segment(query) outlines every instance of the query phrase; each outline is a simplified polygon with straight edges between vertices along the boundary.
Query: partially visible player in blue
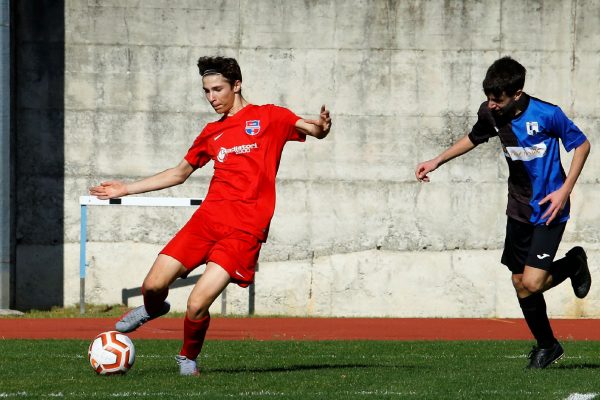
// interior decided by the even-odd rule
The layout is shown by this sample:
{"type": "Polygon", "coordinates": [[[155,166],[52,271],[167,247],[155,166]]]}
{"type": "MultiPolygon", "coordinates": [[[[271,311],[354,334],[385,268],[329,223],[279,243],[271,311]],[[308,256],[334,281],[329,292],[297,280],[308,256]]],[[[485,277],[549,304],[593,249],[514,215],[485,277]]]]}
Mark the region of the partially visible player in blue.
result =
{"type": "Polygon", "coordinates": [[[582,170],[590,150],[590,143],[581,131],[563,112],[559,107],[530,96],[523,91],[526,69],[511,57],[504,57],[494,62],[489,68],[483,83],[483,90],[488,99],[479,108],[477,121],[470,132],[449,148],[433,159],[418,164],[415,173],[417,180],[429,183],[428,174],[443,164],[470,151],[478,145],[498,135],[509,169],[506,237],[501,262],[512,271],[512,280],[523,315],[537,343],[530,352],[528,368],[544,368],[556,361],[563,355],[563,348],[554,336],[547,314],[543,292],[570,278],[576,296],[583,299],[590,290],[591,280],[585,251],[579,246],[569,250],[564,258],[554,261],[569,215],[569,197],[582,170]],[[560,160],[559,145],[560,141],[567,152],[575,150],[568,174],[564,172],[560,160]]]}

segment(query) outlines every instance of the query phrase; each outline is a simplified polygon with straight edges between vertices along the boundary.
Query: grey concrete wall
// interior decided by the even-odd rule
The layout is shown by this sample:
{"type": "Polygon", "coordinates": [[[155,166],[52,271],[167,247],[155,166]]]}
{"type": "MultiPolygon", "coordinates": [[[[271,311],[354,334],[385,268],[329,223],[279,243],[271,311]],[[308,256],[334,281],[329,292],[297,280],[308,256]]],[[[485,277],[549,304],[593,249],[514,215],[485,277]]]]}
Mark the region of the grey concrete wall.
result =
{"type": "MultiPolygon", "coordinates": [[[[65,6],[64,131],[64,304],[78,302],[79,213],[78,198],[91,185],[110,178],[139,179],[177,164],[203,125],[217,118],[204,99],[195,64],[198,56],[216,54],[236,57],[242,66],[244,95],[251,103],[278,103],[304,116],[314,116],[325,102],[333,112],[334,130],[325,141],[308,140],[305,144],[291,143],[285,148],[278,179],[278,202],[269,240],[263,247],[256,288],[256,310],[258,314],[396,316],[499,317],[520,315],[507,270],[498,262],[503,240],[507,169],[497,141],[492,141],[433,173],[430,185],[418,184],[413,177],[416,163],[434,156],[467,132],[475,121],[477,107],[484,99],[480,84],[488,65],[500,56],[511,55],[528,67],[526,92],[562,106],[595,144],[599,140],[600,81],[600,0],[541,1],[497,0],[473,1],[355,1],[333,0],[297,1],[252,0],[226,1],[68,1],[65,6]]],[[[122,287],[138,287],[157,252],[190,214],[191,210],[97,208],[90,212],[88,302],[119,303],[122,287]]],[[[568,226],[561,252],[576,243],[588,248],[594,274],[600,273],[598,162],[594,149],[573,196],[573,220],[568,226]]],[[[548,294],[549,311],[555,316],[600,316],[600,286],[594,286],[587,300],[575,300],[566,285],[548,294]]],[[[213,168],[207,165],[183,185],[151,196],[204,196],[213,168]]],[[[228,310],[244,313],[247,291],[232,287],[228,293],[228,310]]],[[[175,309],[183,309],[189,287],[171,291],[175,309]]]]}

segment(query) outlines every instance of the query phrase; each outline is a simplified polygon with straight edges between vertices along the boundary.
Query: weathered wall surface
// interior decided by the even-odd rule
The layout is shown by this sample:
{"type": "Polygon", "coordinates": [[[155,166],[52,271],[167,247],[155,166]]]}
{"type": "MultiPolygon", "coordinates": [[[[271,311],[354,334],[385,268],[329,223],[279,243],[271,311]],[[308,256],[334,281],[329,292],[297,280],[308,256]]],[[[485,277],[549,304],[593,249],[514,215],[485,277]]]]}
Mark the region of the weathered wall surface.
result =
{"type": "MultiPolygon", "coordinates": [[[[264,245],[256,285],[256,310],[258,314],[381,316],[507,317],[520,315],[507,270],[499,262],[504,234],[507,169],[497,141],[492,141],[434,172],[431,184],[418,184],[413,177],[416,164],[439,153],[471,128],[483,96],[480,83],[489,64],[501,56],[511,55],[528,67],[526,92],[561,106],[588,135],[593,145],[598,142],[600,99],[600,2],[591,0],[548,1],[349,1],[337,0],[295,1],[256,0],[222,1],[69,1],[65,5],[64,133],[64,304],[75,304],[79,298],[79,198],[90,185],[112,178],[135,180],[176,165],[204,124],[217,118],[204,99],[195,63],[199,56],[215,54],[237,57],[244,75],[244,96],[253,103],[277,103],[307,117],[315,115],[324,102],[333,110],[334,129],[327,139],[288,144],[279,171],[277,208],[268,242],[264,245]]],[[[121,301],[121,288],[138,287],[158,251],[186,220],[192,210],[98,208],[90,210],[88,302],[113,303],[121,301]]],[[[593,273],[600,273],[598,161],[595,147],[573,195],[573,217],[568,226],[561,252],[578,243],[588,248],[593,273]]],[[[575,300],[567,284],[548,293],[549,310],[553,316],[600,316],[600,286],[594,286],[587,300],[575,300]]],[[[193,197],[204,196],[212,170],[210,164],[181,186],[150,195],[193,197]]],[[[227,295],[228,311],[245,312],[248,291],[232,287],[227,295]]],[[[171,300],[175,309],[184,309],[189,287],[171,291],[171,300]]]]}

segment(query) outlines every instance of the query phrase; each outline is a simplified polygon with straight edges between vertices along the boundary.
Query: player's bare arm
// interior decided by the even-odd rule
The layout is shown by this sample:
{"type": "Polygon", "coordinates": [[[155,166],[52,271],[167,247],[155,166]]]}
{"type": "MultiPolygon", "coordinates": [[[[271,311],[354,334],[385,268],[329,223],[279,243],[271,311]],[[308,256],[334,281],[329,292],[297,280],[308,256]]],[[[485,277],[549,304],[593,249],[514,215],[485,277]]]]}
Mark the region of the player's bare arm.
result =
{"type": "Polygon", "coordinates": [[[329,133],[332,123],[329,110],[323,105],[320,111],[319,119],[301,119],[296,122],[296,129],[300,132],[314,137],[318,139],[322,139],[326,137],[329,133]]]}
{"type": "Polygon", "coordinates": [[[128,195],[148,192],[162,189],[181,184],[187,180],[195,169],[184,159],[176,166],[144,179],[135,182],[127,183],[120,181],[110,181],[102,182],[99,186],[91,187],[89,190],[91,195],[97,196],[100,199],[107,199],[121,197],[128,195]]]}
{"type": "Polygon", "coordinates": [[[588,157],[591,147],[591,143],[587,140],[575,149],[569,172],[562,187],[546,196],[539,202],[540,206],[550,201],[550,205],[542,217],[544,218],[549,217],[545,225],[548,225],[558,216],[565,206],[571,193],[588,157]]]}
{"type": "Polygon", "coordinates": [[[422,182],[429,182],[430,178],[427,174],[435,170],[442,165],[449,161],[466,153],[475,148],[475,146],[467,134],[462,138],[449,148],[436,157],[432,159],[418,164],[415,171],[416,179],[422,182]]]}

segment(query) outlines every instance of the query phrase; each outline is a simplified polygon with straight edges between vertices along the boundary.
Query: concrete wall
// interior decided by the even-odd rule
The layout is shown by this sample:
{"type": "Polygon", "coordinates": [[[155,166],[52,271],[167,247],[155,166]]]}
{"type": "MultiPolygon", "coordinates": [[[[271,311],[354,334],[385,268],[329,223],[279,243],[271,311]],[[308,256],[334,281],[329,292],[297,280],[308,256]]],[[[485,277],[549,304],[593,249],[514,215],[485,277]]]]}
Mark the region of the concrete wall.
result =
{"type": "MultiPolygon", "coordinates": [[[[237,57],[243,70],[245,98],[254,103],[277,103],[305,116],[314,116],[324,102],[333,110],[334,130],[325,141],[308,140],[305,144],[291,143],[286,147],[279,172],[277,208],[268,242],[264,245],[256,281],[256,314],[332,316],[473,317],[515,317],[520,315],[507,270],[499,262],[504,235],[507,167],[496,140],[437,170],[428,185],[416,183],[413,170],[418,162],[436,155],[469,130],[484,97],[480,85],[488,65],[502,55],[511,55],[528,67],[526,92],[562,106],[594,143],[599,143],[600,77],[600,0],[376,1],[315,0],[305,1],[249,0],[229,1],[110,1],[70,0],[65,3],[64,130],[64,293],[64,305],[77,304],[79,297],[79,196],[86,194],[86,188],[108,178],[136,180],[177,164],[201,128],[216,117],[203,97],[195,63],[199,56],[216,54],[237,57]]],[[[90,210],[88,303],[118,303],[122,288],[138,287],[158,251],[186,220],[192,210],[98,208],[90,210]]],[[[598,161],[594,149],[573,196],[573,220],[568,226],[561,252],[578,243],[588,248],[593,274],[600,273],[598,161]]],[[[554,316],[600,316],[600,286],[595,285],[586,300],[575,300],[568,283],[548,293],[549,312],[554,316]]],[[[207,165],[183,185],[151,196],[204,196],[213,168],[207,165]]],[[[227,296],[228,312],[244,313],[247,306],[247,291],[231,286],[227,296]]],[[[170,292],[174,308],[183,310],[189,286],[170,292]]],[[[33,244],[26,254],[46,251],[33,244]]],[[[221,310],[217,301],[212,312],[221,310]]],[[[140,304],[138,296],[129,304],[140,304]]]]}

